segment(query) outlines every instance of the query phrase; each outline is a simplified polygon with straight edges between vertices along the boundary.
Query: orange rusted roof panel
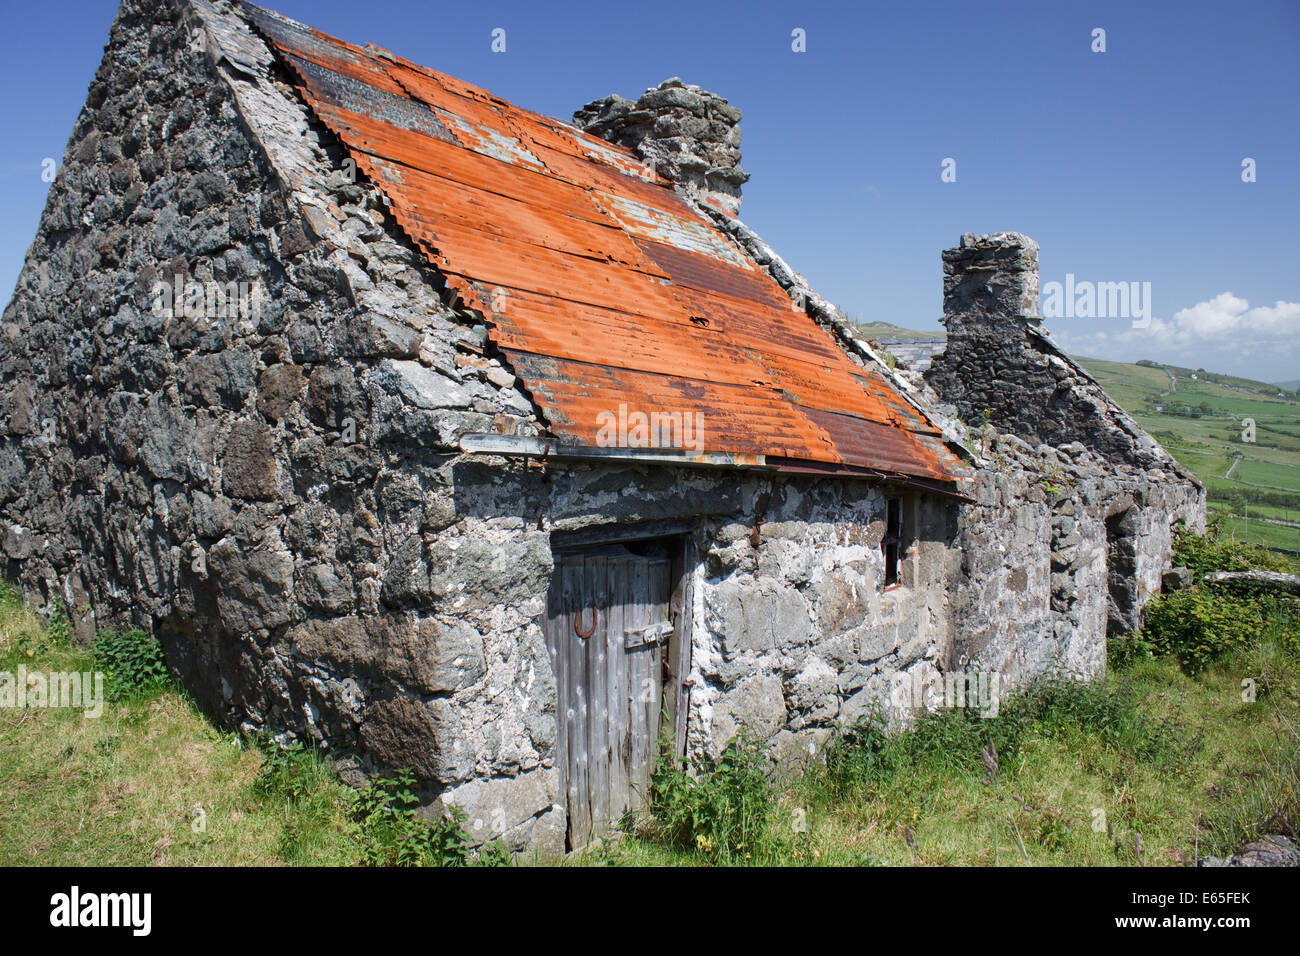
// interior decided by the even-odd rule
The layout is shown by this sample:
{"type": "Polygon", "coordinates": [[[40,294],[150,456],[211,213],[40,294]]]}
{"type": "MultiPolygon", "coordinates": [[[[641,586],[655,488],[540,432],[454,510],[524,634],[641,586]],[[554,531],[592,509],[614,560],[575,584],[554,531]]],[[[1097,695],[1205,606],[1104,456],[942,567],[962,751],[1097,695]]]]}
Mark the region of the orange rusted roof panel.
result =
{"type": "Polygon", "coordinates": [[[582,445],[649,444],[807,464],[812,468],[862,469],[947,482],[966,474],[935,428],[902,397],[878,369],[860,367],[742,250],[630,151],[505,101],[488,92],[380,49],[349,44],[255,6],[245,5],[255,26],[277,52],[305,101],[387,196],[395,219],[465,303],[482,312],[490,336],[517,373],[558,440],[582,445]]]}

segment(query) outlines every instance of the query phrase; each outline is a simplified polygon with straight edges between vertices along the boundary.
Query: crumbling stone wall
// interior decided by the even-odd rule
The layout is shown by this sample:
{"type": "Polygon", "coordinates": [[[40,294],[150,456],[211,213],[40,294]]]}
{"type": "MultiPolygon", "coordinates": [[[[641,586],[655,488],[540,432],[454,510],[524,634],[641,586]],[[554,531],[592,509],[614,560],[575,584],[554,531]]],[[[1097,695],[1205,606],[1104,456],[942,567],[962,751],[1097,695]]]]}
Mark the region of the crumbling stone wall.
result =
{"type": "Polygon", "coordinates": [[[1016,232],[990,235],[964,234],[958,247],[943,251],[945,350],[934,358],[924,377],[941,398],[956,407],[956,417],[977,427],[985,421],[1030,443],[1058,446],[1079,440],[1110,462],[1141,466],[1168,467],[1173,459],[1110,398],[1093,379],[1053,343],[1038,314],[1038,247],[1034,241],[1016,232]]]}
{"type": "Polygon", "coordinates": [[[739,167],[741,134],[738,124],[743,114],[724,98],[673,77],[644,93],[634,102],[613,94],[587,104],[572,117],[576,126],[605,139],[630,148],[687,196],[702,206],[735,218],[741,202],[741,187],[750,177],[739,167]]]}
{"type": "Polygon", "coordinates": [[[1171,559],[1174,530],[1181,523],[1204,530],[1205,489],[1119,407],[1081,367],[1056,347],[1038,315],[1037,243],[1018,233],[963,236],[959,247],[943,251],[946,346],[923,375],[939,411],[949,410],[979,437],[966,443],[980,449],[975,507],[964,511],[960,541],[968,565],[956,612],[960,656],[997,661],[1007,677],[1056,668],[1091,677],[1105,668],[1105,635],[1137,629],[1143,606],[1159,591],[1161,575],[1171,559]]]}
{"type": "Polygon", "coordinates": [[[1123,633],[1139,627],[1141,610],[1160,589],[1162,572],[1169,566],[1175,530],[1180,523],[1204,530],[1204,491],[1174,471],[1114,468],[1081,443],[1032,447],[1016,436],[1000,433],[990,426],[975,441],[982,460],[973,491],[974,503],[962,510],[957,544],[964,562],[953,597],[954,661],[957,666],[993,670],[1010,685],[1040,673],[1059,672],[1090,679],[1105,671],[1107,633],[1123,633]],[[1122,549],[1130,558],[1125,568],[1114,567],[1114,552],[1122,549]],[[1107,534],[1111,527],[1123,533],[1121,541],[1107,534]],[[1116,598],[1125,608],[1117,615],[1116,598]]]}
{"type": "MultiPolygon", "coordinates": [[[[457,531],[427,547],[446,564],[415,593],[402,574],[431,538],[456,523],[454,445],[463,431],[536,430],[532,408],[456,304],[440,296],[441,280],[396,230],[376,189],[348,175],[342,157],[276,75],[269,53],[227,5],[144,0],[124,4],[47,202],[42,224],[3,320],[5,346],[0,362],[0,501],[5,569],[40,604],[58,597],[70,604],[82,640],[98,627],[135,623],[160,636],[173,667],[203,707],[235,726],[316,736],[345,756],[344,768],[412,765],[436,785],[473,776],[524,778],[533,789],[552,792],[553,703],[547,713],[549,665],[530,602],[550,575],[543,531],[527,536],[509,557],[473,545],[452,556],[457,531]],[[177,314],[155,308],[155,285],[179,277],[182,286],[247,281],[265,290],[257,309],[246,315],[177,314]],[[460,597],[478,576],[492,583],[460,597]]],[[[551,799],[503,823],[520,838],[550,811],[551,799]]]]}
{"type": "Polygon", "coordinates": [[[775,497],[775,506],[761,526],[761,546],[751,545],[752,513],[731,517],[710,526],[701,540],[703,586],[699,589],[703,613],[693,661],[699,678],[691,703],[700,713],[694,727],[710,729],[715,748],[742,726],[771,742],[781,764],[794,767],[816,753],[835,725],[851,724],[876,706],[887,711],[893,690],[914,670],[938,671],[947,668],[953,642],[947,596],[960,564],[953,547],[957,507],[932,496],[911,494],[902,498],[905,541],[898,588],[885,588],[881,548],[887,491],[826,482],[781,482],[757,498],[775,497]]]}

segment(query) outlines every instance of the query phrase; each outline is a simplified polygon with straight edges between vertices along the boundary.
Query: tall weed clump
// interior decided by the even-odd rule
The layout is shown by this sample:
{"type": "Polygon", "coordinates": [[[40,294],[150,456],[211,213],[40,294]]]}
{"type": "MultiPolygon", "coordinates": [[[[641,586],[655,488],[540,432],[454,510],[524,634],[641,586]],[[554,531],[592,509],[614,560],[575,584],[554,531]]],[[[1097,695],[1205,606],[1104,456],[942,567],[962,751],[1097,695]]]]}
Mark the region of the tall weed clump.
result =
{"type": "Polygon", "coordinates": [[[711,862],[727,863],[751,860],[766,847],[777,805],[777,797],[767,775],[768,765],[762,746],[748,736],[734,736],[716,758],[705,756],[692,760],[693,774],[680,768],[675,761],[662,755],[653,771],[649,822],[644,835],[673,848],[695,851],[711,862]]]}
{"type": "Polygon", "coordinates": [[[1187,674],[1197,675],[1213,664],[1235,654],[1254,651],[1266,640],[1277,642],[1287,654],[1300,654],[1300,626],[1296,625],[1295,603],[1287,598],[1252,590],[1246,585],[1203,583],[1204,575],[1216,571],[1287,571],[1293,568],[1284,556],[1223,537],[1217,521],[1212,520],[1205,535],[1198,535],[1183,527],[1177,533],[1174,562],[1190,569],[1198,583],[1189,588],[1158,596],[1146,606],[1142,630],[1110,642],[1109,659],[1112,666],[1127,667],[1141,659],[1165,655],[1173,656],[1187,674]]]}

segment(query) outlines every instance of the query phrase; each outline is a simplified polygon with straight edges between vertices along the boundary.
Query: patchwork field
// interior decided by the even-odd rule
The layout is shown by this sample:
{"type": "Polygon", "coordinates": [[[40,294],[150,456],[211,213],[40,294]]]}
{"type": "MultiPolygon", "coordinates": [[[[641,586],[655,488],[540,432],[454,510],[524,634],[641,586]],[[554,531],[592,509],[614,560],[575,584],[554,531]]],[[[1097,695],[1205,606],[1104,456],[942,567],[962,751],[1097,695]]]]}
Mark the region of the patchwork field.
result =
{"type": "Polygon", "coordinates": [[[1277,549],[1300,551],[1300,395],[1295,391],[1267,383],[1195,369],[1149,363],[1131,364],[1077,357],[1081,365],[1186,467],[1207,485],[1211,512],[1222,516],[1225,529],[1238,538],[1277,549]],[[1255,442],[1243,441],[1244,419],[1255,422],[1255,442]]]}

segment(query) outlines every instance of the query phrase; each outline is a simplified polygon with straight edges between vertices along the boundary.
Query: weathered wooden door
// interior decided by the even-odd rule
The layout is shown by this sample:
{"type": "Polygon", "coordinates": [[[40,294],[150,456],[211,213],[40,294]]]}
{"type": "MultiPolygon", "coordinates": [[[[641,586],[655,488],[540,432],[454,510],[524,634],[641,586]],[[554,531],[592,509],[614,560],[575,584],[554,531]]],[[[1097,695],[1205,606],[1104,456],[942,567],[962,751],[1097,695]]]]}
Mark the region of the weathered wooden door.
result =
{"type": "Polygon", "coordinates": [[[557,762],[567,805],[570,848],[576,849],[607,833],[628,810],[637,810],[645,802],[659,745],[665,655],[674,626],[670,618],[671,564],[665,549],[637,553],[619,544],[557,552],[549,600],[546,632],[558,689],[557,762]]]}

